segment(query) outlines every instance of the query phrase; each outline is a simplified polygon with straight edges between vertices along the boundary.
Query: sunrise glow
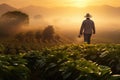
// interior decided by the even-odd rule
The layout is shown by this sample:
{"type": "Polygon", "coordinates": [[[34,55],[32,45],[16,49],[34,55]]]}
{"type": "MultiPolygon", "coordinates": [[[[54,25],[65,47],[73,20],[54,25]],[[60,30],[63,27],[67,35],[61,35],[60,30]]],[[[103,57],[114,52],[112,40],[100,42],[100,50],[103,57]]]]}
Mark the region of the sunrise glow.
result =
{"type": "Polygon", "coordinates": [[[71,3],[70,6],[80,7],[84,7],[87,6],[89,1],[87,0],[70,0],[71,3]]]}
{"type": "Polygon", "coordinates": [[[84,7],[94,5],[108,5],[116,7],[119,7],[120,6],[119,2],[120,4],[120,0],[0,0],[0,3],[6,3],[11,5],[15,7],[18,7],[19,8],[31,5],[39,6],[50,7],[57,7],[60,6],[58,7],[65,6],[80,7],[84,7]]]}

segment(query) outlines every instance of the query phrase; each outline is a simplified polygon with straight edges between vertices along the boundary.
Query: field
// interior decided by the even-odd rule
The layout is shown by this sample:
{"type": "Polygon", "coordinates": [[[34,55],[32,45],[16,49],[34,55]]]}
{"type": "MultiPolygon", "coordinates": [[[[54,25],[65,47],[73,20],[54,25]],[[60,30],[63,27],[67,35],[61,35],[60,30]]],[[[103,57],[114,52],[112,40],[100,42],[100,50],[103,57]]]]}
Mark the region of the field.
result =
{"type": "MultiPolygon", "coordinates": [[[[0,4],[0,80],[120,80],[120,36],[119,38],[120,30],[120,26],[119,19],[120,8],[109,6],[93,6],[84,8],[70,7],[64,6],[51,8],[34,6],[30,6],[23,8],[19,9],[12,7],[7,4],[0,4]],[[78,37],[80,29],[80,26],[84,17],[83,13],[90,12],[93,16],[93,21],[95,21],[96,30],[96,34],[92,35],[91,42],[93,44],[87,44],[83,42],[83,34],[79,39],[78,37]]],[[[42,1],[41,1],[39,0],[41,4],[42,1]]],[[[8,0],[11,1],[13,0],[8,0]]],[[[36,1],[38,0],[33,0],[36,1]]],[[[43,1],[48,1],[44,0],[43,1]]]]}
{"type": "MultiPolygon", "coordinates": [[[[36,50],[30,50],[16,54],[11,54],[5,55],[4,53],[0,55],[0,80],[43,80],[119,80],[120,78],[119,73],[120,75],[120,44],[89,44],[91,45],[85,44],[80,44],[82,45],[74,44],[65,44],[67,45],[62,45],[50,47],[46,47],[36,50]]],[[[0,46],[1,52],[5,52],[2,50],[6,50],[3,47],[5,46],[3,45],[0,46]]]]}

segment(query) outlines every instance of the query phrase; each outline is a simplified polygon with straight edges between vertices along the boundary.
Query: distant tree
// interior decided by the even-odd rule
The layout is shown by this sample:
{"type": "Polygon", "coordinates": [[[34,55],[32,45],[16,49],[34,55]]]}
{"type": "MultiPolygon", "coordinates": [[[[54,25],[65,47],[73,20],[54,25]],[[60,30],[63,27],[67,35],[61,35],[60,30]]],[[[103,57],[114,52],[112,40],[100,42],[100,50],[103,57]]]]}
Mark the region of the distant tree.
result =
{"type": "Polygon", "coordinates": [[[26,14],[19,11],[10,11],[8,12],[3,14],[0,18],[0,33],[7,34],[12,34],[19,30],[20,27],[24,25],[28,25],[29,23],[29,16],[26,14]]]}
{"type": "Polygon", "coordinates": [[[25,40],[25,33],[19,33],[15,35],[15,39],[16,39],[21,42],[24,42],[25,40]]]}
{"type": "Polygon", "coordinates": [[[42,37],[42,32],[41,31],[37,31],[35,34],[35,39],[36,37],[37,42],[40,42],[42,37]]]}
{"type": "Polygon", "coordinates": [[[56,34],[54,38],[55,43],[56,42],[60,42],[60,38],[61,39],[60,35],[56,34]]]}
{"type": "Polygon", "coordinates": [[[27,33],[26,31],[25,38],[27,42],[34,42],[35,36],[34,38],[34,33],[32,31],[28,31],[27,33]]]}
{"type": "Polygon", "coordinates": [[[36,15],[35,14],[34,19],[39,19],[44,18],[40,15],[36,15]]]}
{"type": "Polygon", "coordinates": [[[42,36],[42,40],[45,41],[52,41],[54,39],[54,35],[55,33],[54,29],[52,25],[48,25],[43,31],[42,36]]]}
{"type": "Polygon", "coordinates": [[[0,18],[3,23],[11,24],[15,25],[16,23],[16,25],[21,24],[29,24],[29,16],[26,14],[19,11],[10,11],[6,13],[1,16],[0,18]]]}

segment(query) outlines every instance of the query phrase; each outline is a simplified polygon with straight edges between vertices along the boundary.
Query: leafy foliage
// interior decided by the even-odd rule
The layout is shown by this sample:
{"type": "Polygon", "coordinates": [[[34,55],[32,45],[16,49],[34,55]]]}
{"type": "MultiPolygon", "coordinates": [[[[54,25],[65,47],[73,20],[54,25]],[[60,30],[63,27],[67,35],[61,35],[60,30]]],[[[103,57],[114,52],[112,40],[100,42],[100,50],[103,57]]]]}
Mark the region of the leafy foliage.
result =
{"type": "Polygon", "coordinates": [[[0,79],[3,80],[10,80],[8,79],[15,80],[119,80],[120,78],[120,76],[118,75],[112,75],[116,73],[119,74],[119,64],[120,54],[119,49],[120,51],[120,45],[118,44],[106,44],[108,45],[102,44],[92,44],[88,45],[88,44],[77,45],[73,44],[74,45],[62,45],[54,47],[48,48],[44,48],[40,50],[34,50],[36,51],[31,50],[27,52],[21,53],[18,55],[1,55],[0,58],[0,79]]]}
{"type": "Polygon", "coordinates": [[[0,80],[27,80],[29,77],[30,70],[25,66],[27,64],[26,60],[22,59],[20,56],[16,56],[15,54],[15,56],[7,55],[1,55],[0,58],[0,80]]]}
{"type": "Polygon", "coordinates": [[[84,80],[105,80],[109,79],[111,75],[111,71],[109,67],[105,66],[99,65],[96,63],[89,60],[84,59],[82,55],[80,55],[78,51],[77,53],[75,52],[74,54],[74,51],[77,46],[71,45],[73,46],[62,46],[50,48],[44,48],[40,53],[39,51],[35,52],[34,51],[30,52],[23,57],[29,61],[28,67],[33,70],[31,71],[33,76],[32,75],[32,80],[36,79],[37,80],[41,79],[44,80],[84,80]],[[72,50],[73,52],[73,53],[71,52],[72,50]]]}

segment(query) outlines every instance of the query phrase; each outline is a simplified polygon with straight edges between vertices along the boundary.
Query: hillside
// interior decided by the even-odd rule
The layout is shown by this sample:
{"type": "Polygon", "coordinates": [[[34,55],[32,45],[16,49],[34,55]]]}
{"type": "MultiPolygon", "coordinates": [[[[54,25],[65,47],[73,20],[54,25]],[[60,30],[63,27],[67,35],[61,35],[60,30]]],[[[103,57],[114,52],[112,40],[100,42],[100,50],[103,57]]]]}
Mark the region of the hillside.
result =
{"type": "MultiPolygon", "coordinates": [[[[50,15],[54,15],[56,14],[57,15],[58,13],[59,17],[62,11],[63,14],[61,15],[69,14],[67,15],[71,14],[69,15],[79,14],[79,15],[83,13],[89,12],[93,14],[96,14],[100,16],[101,15],[109,16],[109,17],[111,16],[112,17],[114,16],[112,15],[117,16],[119,17],[120,11],[120,7],[113,7],[108,5],[98,6],[88,6],[83,8],[73,7],[52,7],[50,8],[38,6],[30,5],[31,6],[23,7],[19,9],[18,10],[20,10],[27,13],[31,15],[36,15],[38,14],[47,15],[45,16],[50,15]]],[[[8,11],[17,10],[18,9],[17,8],[15,8],[10,5],[3,3],[5,4],[0,4],[0,13],[2,14],[8,11]]]]}
{"type": "Polygon", "coordinates": [[[32,6],[34,5],[26,7],[19,9],[26,12],[29,14],[29,13],[33,13],[34,11],[34,14],[37,13],[35,14],[40,13],[44,13],[48,15],[53,14],[53,15],[58,14],[59,14],[59,17],[62,11],[63,14],[61,15],[65,14],[69,14],[67,15],[72,14],[70,15],[75,14],[79,14],[80,16],[80,13],[84,13],[89,12],[93,14],[99,15],[100,17],[100,15],[104,16],[108,16],[111,17],[109,16],[113,17],[114,16],[112,15],[117,16],[120,14],[120,8],[118,7],[113,7],[108,5],[98,6],[88,6],[84,8],[72,7],[61,7],[47,8],[42,7],[38,6],[32,6]]]}
{"type": "Polygon", "coordinates": [[[5,4],[0,4],[0,15],[1,15],[6,12],[11,11],[17,10],[17,9],[9,5],[4,3],[5,4]]]}

